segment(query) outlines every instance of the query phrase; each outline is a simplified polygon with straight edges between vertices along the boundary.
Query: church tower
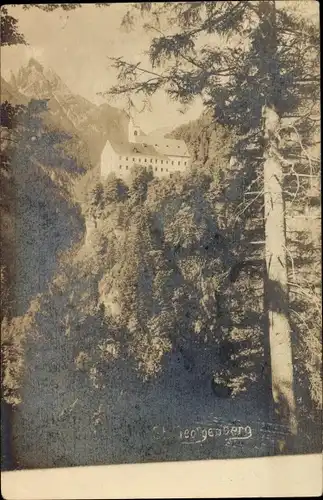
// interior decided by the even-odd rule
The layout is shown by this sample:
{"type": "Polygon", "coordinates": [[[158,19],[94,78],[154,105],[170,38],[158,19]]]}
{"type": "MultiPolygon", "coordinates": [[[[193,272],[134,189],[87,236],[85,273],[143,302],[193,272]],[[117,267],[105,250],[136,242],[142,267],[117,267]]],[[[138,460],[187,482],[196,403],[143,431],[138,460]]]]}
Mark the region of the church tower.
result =
{"type": "Polygon", "coordinates": [[[130,117],[128,128],[128,141],[134,143],[132,142],[137,142],[138,137],[142,134],[141,133],[140,127],[135,124],[134,120],[130,117]]]}

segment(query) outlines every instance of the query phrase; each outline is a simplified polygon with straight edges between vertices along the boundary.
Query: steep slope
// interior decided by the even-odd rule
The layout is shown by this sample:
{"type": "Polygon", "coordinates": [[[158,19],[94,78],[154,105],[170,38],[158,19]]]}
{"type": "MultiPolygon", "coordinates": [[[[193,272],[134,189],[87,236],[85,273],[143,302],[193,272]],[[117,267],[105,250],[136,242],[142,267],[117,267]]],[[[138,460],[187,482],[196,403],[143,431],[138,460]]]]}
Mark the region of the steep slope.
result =
{"type": "Polygon", "coordinates": [[[29,63],[18,71],[16,76],[12,74],[10,83],[1,78],[1,102],[5,107],[8,102],[9,114],[17,112],[16,105],[23,105],[28,112],[25,118],[20,117],[13,127],[9,130],[6,124],[2,123],[1,134],[3,139],[1,152],[2,162],[1,177],[2,193],[1,204],[2,226],[2,243],[1,248],[4,265],[1,278],[6,284],[10,283],[24,295],[19,300],[21,307],[20,312],[24,311],[31,297],[37,292],[41,291],[55,266],[57,252],[65,248],[83,234],[83,224],[74,190],[75,185],[86,170],[91,178],[94,174],[103,148],[108,137],[118,141],[124,140],[129,118],[123,111],[105,104],[97,106],[78,95],[74,95],[61,79],[53,70],[45,68],[34,59],[30,59],[29,63]],[[45,100],[47,104],[39,115],[30,118],[33,100],[45,100]],[[18,252],[14,259],[9,257],[18,252]]]}
{"type": "MultiPolygon", "coordinates": [[[[12,173],[10,166],[10,155],[12,148],[13,132],[4,126],[4,119],[1,107],[1,122],[0,126],[1,138],[0,144],[1,158],[0,183],[0,233],[1,237],[0,241],[1,261],[1,279],[0,294],[1,302],[0,321],[6,316],[10,316],[11,303],[13,298],[12,285],[15,269],[15,215],[14,211],[16,196],[15,186],[12,173]]],[[[28,99],[14,89],[1,76],[1,103],[10,102],[12,106],[23,105],[27,105],[28,99]]]]}
{"type": "MultiPolygon", "coordinates": [[[[73,184],[82,172],[82,163],[88,164],[87,158],[88,154],[83,140],[73,133],[68,135],[60,128],[61,124],[59,120],[55,122],[51,113],[38,107],[34,101],[21,93],[18,89],[1,78],[1,116],[0,225],[1,280],[0,291],[1,353],[1,377],[7,381],[9,402],[14,403],[15,377],[20,365],[19,335],[14,326],[10,335],[5,334],[5,324],[15,325],[16,317],[24,314],[34,296],[42,292],[46,287],[52,274],[55,270],[60,252],[72,245],[83,236],[84,228],[79,206],[73,201],[72,190],[73,184]]],[[[1,399],[2,425],[4,440],[1,444],[2,464],[6,467],[11,459],[11,414],[10,405],[1,399]]]]}
{"type": "Polygon", "coordinates": [[[56,127],[51,114],[45,110],[36,110],[34,103],[7,82],[1,80],[1,170],[0,174],[1,188],[1,276],[6,293],[3,313],[7,316],[22,314],[28,306],[31,298],[37,293],[41,292],[55,267],[58,253],[83,235],[83,223],[79,208],[73,199],[72,190],[75,181],[84,171],[82,164],[87,152],[83,140],[56,127]],[[19,111],[17,105],[23,106],[19,111]]]}

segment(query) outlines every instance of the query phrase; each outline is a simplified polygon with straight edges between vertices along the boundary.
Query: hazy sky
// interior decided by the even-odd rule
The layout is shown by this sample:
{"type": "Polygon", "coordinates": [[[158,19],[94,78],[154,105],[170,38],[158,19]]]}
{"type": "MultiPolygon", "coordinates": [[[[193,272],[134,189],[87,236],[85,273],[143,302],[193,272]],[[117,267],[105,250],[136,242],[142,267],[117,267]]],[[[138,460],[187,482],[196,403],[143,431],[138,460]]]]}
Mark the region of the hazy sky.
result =
{"type": "MultiPolygon", "coordinates": [[[[128,60],[136,61],[142,59],[144,51],[148,49],[150,37],[138,26],[135,31],[127,33],[119,29],[122,18],[126,11],[128,4],[115,4],[110,7],[98,8],[93,5],[84,4],[81,8],[74,11],[66,12],[59,9],[53,12],[48,13],[36,8],[24,10],[20,6],[14,7],[9,7],[9,13],[19,20],[19,29],[30,45],[24,46],[3,47],[1,53],[1,71],[5,79],[10,77],[10,69],[15,73],[32,56],[47,67],[51,67],[74,93],[79,94],[97,104],[105,102],[103,98],[96,95],[97,92],[106,90],[116,82],[114,69],[109,68],[108,56],[123,56],[128,60]]],[[[137,121],[146,133],[157,128],[168,126],[172,127],[199,116],[202,110],[201,104],[196,104],[184,115],[178,112],[179,107],[178,103],[170,102],[164,93],[160,93],[152,98],[152,113],[146,112],[137,115],[137,121]]]]}
{"type": "MultiPolygon", "coordinates": [[[[109,67],[107,56],[123,56],[128,60],[135,62],[146,59],[143,53],[149,46],[150,36],[138,25],[135,30],[128,33],[120,31],[120,23],[129,5],[117,3],[109,7],[98,8],[93,5],[84,4],[82,8],[67,12],[60,9],[50,13],[34,8],[23,10],[21,6],[8,7],[9,13],[19,20],[19,31],[24,34],[29,46],[2,47],[1,52],[1,72],[6,79],[10,76],[10,69],[15,73],[32,56],[47,67],[51,67],[74,93],[79,94],[97,104],[105,102],[97,93],[106,90],[117,81],[115,71],[109,67]]],[[[184,115],[178,112],[179,105],[169,101],[164,93],[160,93],[152,98],[152,113],[147,112],[137,115],[136,120],[145,132],[162,127],[172,127],[198,117],[202,110],[201,104],[197,103],[184,115]]],[[[303,15],[318,19],[319,2],[302,0],[276,2],[278,6],[286,5],[294,10],[302,11],[303,15]]]]}

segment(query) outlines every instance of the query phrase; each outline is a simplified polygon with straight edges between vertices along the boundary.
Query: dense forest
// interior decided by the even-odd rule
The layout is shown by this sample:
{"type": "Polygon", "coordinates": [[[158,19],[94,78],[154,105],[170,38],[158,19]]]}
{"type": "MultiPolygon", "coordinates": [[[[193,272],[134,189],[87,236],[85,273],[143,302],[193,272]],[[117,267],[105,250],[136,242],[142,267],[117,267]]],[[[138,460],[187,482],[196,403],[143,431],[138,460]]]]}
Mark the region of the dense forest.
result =
{"type": "MultiPolygon", "coordinates": [[[[201,396],[210,389],[215,399],[235,401],[246,416],[248,395],[253,395],[257,413],[258,395],[271,408],[270,392],[272,381],[268,311],[274,306],[268,304],[268,267],[264,247],[269,232],[263,217],[266,202],[264,161],[273,150],[283,158],[284,233],[287,257],[288,317],[291,326],[299,439],[298,450],[308,451],[316,438],[313,428],[319,424],[322,402],[321,389],[320,186],[318,124],[316,119],[319,103],[315,93],[311,103],[287,94],[291,102],[287,122],[281,122],[279,149],[270,134],[262,134],[263,121],[258,108],[266,106],[272,89],[268,83],[268,97],[257,107],[237,110],[236,101],[245,102],[247,91],[239,80],[254,56],[255,46],[246,56],[238,52],[245,67],[237,69],[233,90],[214,85],[226,114],[220,113],[213,89],[206,88],[211,101],[199,119],[177,127],[168,137],[185,140],[194,161],[185,174],[157,180],[148,169],[133,167],[128,184],[112,175],[105,182],[99,178],[98,160],[100,148],[108,137],[123,137],[129,116],[109,106],[95,108],[76,96],[71,96],[56,77],[48,83],[49,74],[32,60],[13,83],[3,82],[1,109],[1,212],[2,396],[13,409],[17,423],[12,433],[21,466],[37,466],[30,431],[21,442],[21,432],[41,409],[42,420],[38,428],[44,443],[51,439],[51,456],[40,456],[44,466],[90,464],[89,456],[72,456],[67,443],[91,441],[90,453],[127,426],[127,438],[143,460],[163,454],[161,450],[142,449],[130,431],[134,421],[142,434],[159,407],[152,394],[157,386],[160,400],[173,393],[201,406],[201,396]],[[34,70],[47,84],[33,89],[33,94],[23,93],[34,70]],[[299,122],[288,119],[292,109],[303,117],[299,122]],[[58,91],[63,96],[59,110],[54,102],[58,91]],[[146,415],[137,408],[151,401],[146,415]]],[[[187,96],[186,78],[202,80],[204,68],[223,61],[208,49],[200,54],[202,68],[195,73],[188,71],[178,83],[178,98],[187,96]]],[[[179,11],[179,27],[182,31],[188,21],[201,22],[192,2],[169,7],[169,16],[179,11]]],[[[152,60],[178,54],[174,44],[168,49],[156,39],[151,48],[152,60]]],[[[120,452],[110,451],[109,460],[118,462],[130,454],[126,443],[118,444],[120,452]]],[[[239,28],[242,14],[227,1],[227,14],[239,28]]],[[[279,288],[270,291],[276,297],[273,311],[283,311],[279,288]]],[[[121,84],[111,92],[123,91],[128,68],[124,62],[121,84]]],[[[216,6],[207,7],[209,20],[217,19],[216,6]]],[[[93,463],[103,463],[105,454],[102,448],[98,457],[93,456],[93,463]]],[[[314,28],[308,28],[310,42],[316,43],[314,28]]],[[[144,15],[153,15],[146,2],[142,8],[144,15]]],[[[187,41],[176,39],[185,53],[187,41]]],[[[223,49],[223,60],[232,63],[230,56],[223,49]]],[[[291,66],[290,81],[299,76],[291,66]]],[[[152,92],[138,79],[140,90],[152,92]]],[[[17,32],[10,41],[21,44],[17,32]]],[[[283,109],[277,97],[274,109],[283,109]]],[[[299,65],[304,54],[297,53],[299,65]]],[[[299,25],[293,17],[293,30],[299,25]]]]}

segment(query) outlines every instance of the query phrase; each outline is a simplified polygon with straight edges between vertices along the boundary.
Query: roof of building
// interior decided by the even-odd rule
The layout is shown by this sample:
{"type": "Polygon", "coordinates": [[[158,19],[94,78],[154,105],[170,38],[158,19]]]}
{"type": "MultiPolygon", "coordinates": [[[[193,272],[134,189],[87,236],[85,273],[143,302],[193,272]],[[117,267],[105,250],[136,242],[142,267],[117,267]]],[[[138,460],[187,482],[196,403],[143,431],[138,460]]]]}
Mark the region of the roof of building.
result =
{"type": "Polygon", "coordinates": [[[131,143],[127,141],[115,141],[109,140],[110,143],[115,152],[120,155],[134,155],[138,154],[162,158],[166,158],[166,156],[157,151],[153,146],[145,143],[131,143]]]}
{"type": "Polygon", "coordinates": [[[166,158],[171,156],[190,157],[186,144],[183,140],[170,139],[166,139],[162,133],[157,131],[152,132],[146,135],[139,129],[141,134],[136,137],[135,142],[128,142],[126,134],[123,136],[117,134],[109,139],[109,141],[115,152],[120,155],[133,155],[138,154],[162,158],[166,158]]]}
{"type": "Polygon", "coordinates": [[[139,144],[145,143],[153,146],[156,151],[160,154],[167,156],[173,156],[190,157],[186,144],[183,140],[170,139],[166,138],[161,135],[150,134],[146,136],[138,136],[137,141],[139,144]]]}

